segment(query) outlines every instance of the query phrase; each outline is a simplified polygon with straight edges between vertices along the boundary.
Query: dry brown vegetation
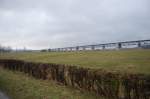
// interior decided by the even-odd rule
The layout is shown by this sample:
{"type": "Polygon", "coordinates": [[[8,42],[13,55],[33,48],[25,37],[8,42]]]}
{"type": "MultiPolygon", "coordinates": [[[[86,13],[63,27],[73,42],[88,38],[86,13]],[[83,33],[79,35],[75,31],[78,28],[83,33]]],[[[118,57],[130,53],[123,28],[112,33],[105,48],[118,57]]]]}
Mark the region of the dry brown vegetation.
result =
{"type": "Polygon", "coordinates": [[[150,97],[150,93],[149,95],[150,89],[150,76],[148,75],[134,74],[127,73],[129,74],[120,73],[116,72],[110,72],[97,69],[91,69],[74,66],[69,66],[58,64],[49,64],[39,63],[27,62],[16,60],[1,60],[0,62],[3,67],[10,70],[16,71],[20,71],[28,74],[38,79],[46,79],[53,80],[62,84],[69,86],[94,92],[99,95],[109,99],[149,99],[150,97]]]}

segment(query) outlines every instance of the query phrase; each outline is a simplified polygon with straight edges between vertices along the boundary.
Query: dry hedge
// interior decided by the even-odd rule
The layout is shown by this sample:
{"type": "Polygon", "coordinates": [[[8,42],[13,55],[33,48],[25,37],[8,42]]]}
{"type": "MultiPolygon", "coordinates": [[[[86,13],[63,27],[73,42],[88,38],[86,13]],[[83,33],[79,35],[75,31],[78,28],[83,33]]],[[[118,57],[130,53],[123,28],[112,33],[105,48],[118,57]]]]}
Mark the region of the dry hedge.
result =
{"type": "Polygon", "coordinates": [[[62,84],[75,87],[76,88],[84,89],[85,90],[92,91],[98,94],[98,95],[106,97],[106,99],[150,99],[150,77],[149,75],[135,74],[125,74],[114,72],[110,72],[102,70],[98,70],[94,69],[84,68],[76,66],[70,66],[58,64],[48,64],[28,62],[23,61],[19,60],[6,59],[2,60],[1,58],[0,62],[0,66],[1,66],[4,68],[15,71],[20,71],[26,73],[38,79],[44,79],[54,80],[62,84]]]}

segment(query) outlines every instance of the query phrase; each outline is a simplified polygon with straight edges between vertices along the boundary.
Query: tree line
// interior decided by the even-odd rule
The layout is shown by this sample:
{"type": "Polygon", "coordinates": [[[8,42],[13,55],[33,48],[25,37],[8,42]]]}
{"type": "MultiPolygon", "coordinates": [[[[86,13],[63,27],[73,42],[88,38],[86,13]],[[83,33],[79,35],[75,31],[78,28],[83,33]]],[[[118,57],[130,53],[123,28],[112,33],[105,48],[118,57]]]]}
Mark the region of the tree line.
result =
{"type": "Polygon", "coordinates": [[[13,49],[9,46],[4,46],[0,45],[0,53],[5,52],[11,52],[12,50],[13,49]]]}

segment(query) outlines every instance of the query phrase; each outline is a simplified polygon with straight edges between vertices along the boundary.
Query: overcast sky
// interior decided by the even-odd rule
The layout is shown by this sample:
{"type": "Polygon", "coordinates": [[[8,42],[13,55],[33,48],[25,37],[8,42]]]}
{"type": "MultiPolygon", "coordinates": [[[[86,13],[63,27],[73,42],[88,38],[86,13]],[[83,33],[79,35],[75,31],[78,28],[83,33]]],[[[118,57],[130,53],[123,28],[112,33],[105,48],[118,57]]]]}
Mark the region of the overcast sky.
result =
{"type": "Polygon", "coordinates": [[[48,48],[62,47],[82,45],[91,44],[103,43],[112,42],[133,40],[146,39],[150,39],[150,0],[0,0],[0,45],[10,46],[14,48],[23,48],[23,47],[35,49],[48,48]]]}

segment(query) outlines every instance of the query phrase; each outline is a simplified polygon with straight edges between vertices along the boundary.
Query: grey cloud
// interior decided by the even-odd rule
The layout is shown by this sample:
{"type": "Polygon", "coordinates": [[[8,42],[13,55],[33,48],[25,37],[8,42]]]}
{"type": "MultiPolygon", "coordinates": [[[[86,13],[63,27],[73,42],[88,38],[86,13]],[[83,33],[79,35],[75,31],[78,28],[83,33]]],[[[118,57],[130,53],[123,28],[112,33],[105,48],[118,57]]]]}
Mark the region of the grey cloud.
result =
{"type": "Polygon", "coordinates": [[[145,39],[149,39],[150,35],[149,30],[150,32],[150,1],[148,0],[100,0],[47,0],[1,0],[0,3],[0,42],[5,45],[9,45],[13,47],[19,47],[23,48],[24,46],[35,49],[45,48],[52,47],[60,47],[81,45],[88,44],[93,44],[111,42],[130,40],[145,39]]]}

